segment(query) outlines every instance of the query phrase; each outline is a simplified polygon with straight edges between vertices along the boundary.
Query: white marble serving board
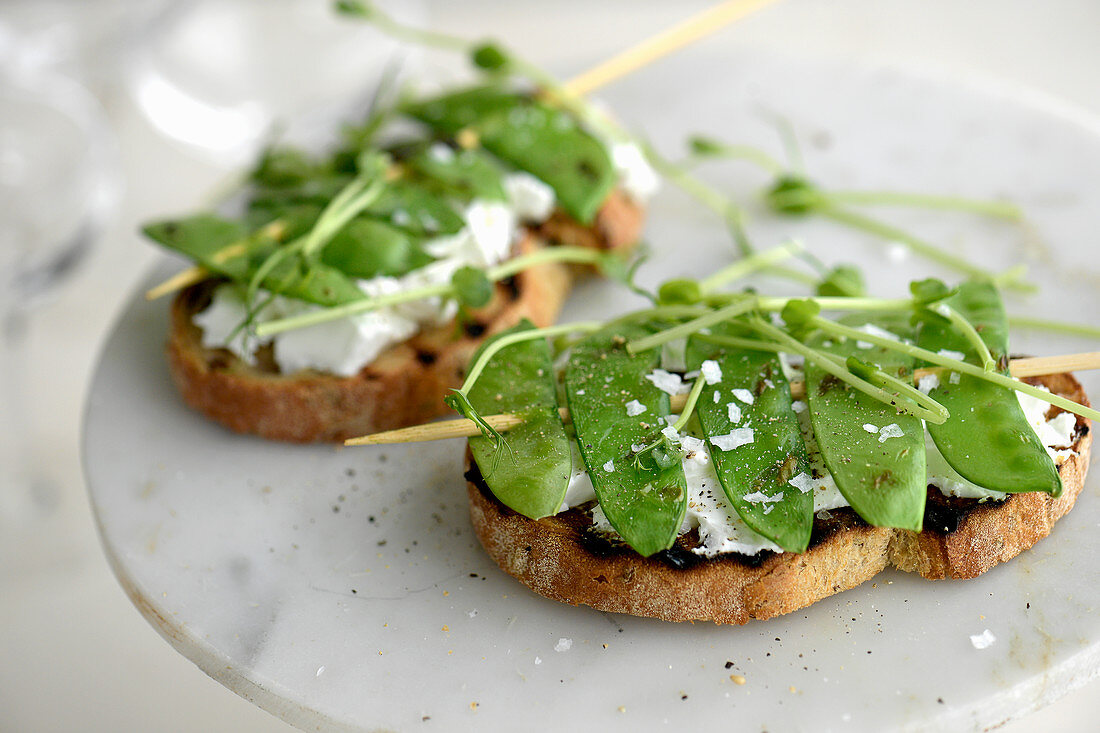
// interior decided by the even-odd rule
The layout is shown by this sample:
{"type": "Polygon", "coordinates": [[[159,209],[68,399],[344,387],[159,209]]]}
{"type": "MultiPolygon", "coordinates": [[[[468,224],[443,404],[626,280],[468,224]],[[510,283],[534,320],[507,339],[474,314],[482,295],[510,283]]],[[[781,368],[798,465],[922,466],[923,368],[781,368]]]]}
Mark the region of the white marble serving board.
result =
{"type": "MultiPolygon", "coordinates": [[[[503,574],[483,554],[467,523],[459,443],[352,449],[278,445],[228,433],[183,407],[170,382],[162,354],[168,307],[134,297],[105,348],[91,389],[85,420],[85,470],[106,553],[130,599],[173,646],[225,685],[295,725],[313,730],[680,730],[713,727],[778,731],[979,730],[1025,713],[1093,677],[1100,668],[1100,590],[1093,571],[1100,517],[1096,476],[1091,478],[1076,509],[1034,550],[974,581],[933,583],[894,572],[786,617],[741,627],[665,623],[564,606],[538,597],[503,574]],[[977,650],[969,638],[989,628],[997,640],[977,650]]],[[[671,154],[688,132],[700,131],[782,152],[769,115],[781,115],[795,125],[810,176],[838,188],[896,189],[1012,199],[1025,207],[1031,225],[1023,228],[963,216],[882,209],[878,214],[994,267],[1029,258],[1043,294],[1010,302],[1010,311],[1096,323],[1100,305],[1096,239],[1100,226],[1100,128],[1088,120],[1002,90],[977,89],[892,71],[745,55],[731,49],[719,56],[674,58],[618,85],[604,96],[626,123],[645,130],[671,154]]],[[[729,261],[731,247],[714,216],[668,190],[652,205],[649,235],[655,254],[640,276],[647,285],[676,274],[703,275],[729,261]]],[[[772,221],[758,215],[751,230],[760,247],[796,233],[825,261],[854,260],[865,266],[875,295],[898,295],[912,276],[945,273],[912,257],[895,263],[875,241],[811,220],[772,221]]],[[[564,316],[569,319],[621,312],[639,303],[610,284],[590,281],[579,287],[564,316]]],[[[708,164],[700,173],[744,197],[767,181],[746,164],[708,164]]],[[[1013,349],[1034,354],[1096,349],[1088,340],[1018,333],[1013,349]]],[[[151,280],[174,268],[166,261],[151,280]]],[[[1095,395],[1100,380],[1084,378],[1095,395]]]]}

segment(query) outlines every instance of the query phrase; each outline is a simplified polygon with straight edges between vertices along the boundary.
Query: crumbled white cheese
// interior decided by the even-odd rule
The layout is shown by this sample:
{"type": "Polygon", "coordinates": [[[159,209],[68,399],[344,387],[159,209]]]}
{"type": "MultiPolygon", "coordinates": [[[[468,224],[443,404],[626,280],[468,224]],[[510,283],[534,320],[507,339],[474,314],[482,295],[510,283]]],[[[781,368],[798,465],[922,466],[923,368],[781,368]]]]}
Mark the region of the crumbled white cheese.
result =
{"type": "Polygon", "coordinates": [[[613,459],[606,462],[603,466],[603,470],[608,473],[614,472],[614,464],[613,459]]]}
{"type": "Polygon", "coordinates": [[[879,431],[879,436],[878,441],[882,443],[891,438],[903,437],[905,433],[896,422],[882,427],[879,431]]]}
{"type": "Polygon", "coordinates": [[[723,374],[720,366],[717,361],[711,360],[706,360],[701,363],[700,370],[701,374],[707,385],[713,385],[720,382],[723,378],[723,374]]]}
{"type": "Polygon", "coordinates": [[[285,332],[275,339],[273,354],[283,373],[292,373],[305,369],[318,369],[342,376],[351,376],[358,373],[363,366],[372,362],[386,349],[413,336],[420,329],[416,322],[397,314],[391,309],[381,309],[348,318],[330,321],[285,332]]]}
{"type": "Polygon", "coordinates": [[[677,430],[670,424],[661,430],[661,433],[669,440],[674,443],[680,443],[681,437],[677,430]]]}
{"type": "MultiPolygon", "coordinates": [[[[1046,416],[1051,404],[1032,396],[1017,391],[1017,397],[1026,417],[1050,456],[1059,465],[1074,452],[1070,449],[1075,441],[1077,421],[1073,413],[1061,412],[1048,421],[1046,416]]],[[[1044,391],[1049,391],[1043,387],[1039,387],[1044,391]]]]}
{"type": "Polygon", "coordinates": [[[970,635],[969,639],[974,648],[978,650],[983,650],[991,646],[996,641],[996,637],[989,629],[985,629],[981,634],[975,635],[970,635]]]}
{"type": "Polygon", "coordinates": [[[713,394],[713,402],[716,404],[720,402],[721,398],[720,392],[717,389],[713,394]]]}
{"type": "Polygon", "coordinates": [[[962,352],[952,350],[944,349],[940,349],[937,353],[941,356],[943,356],[947,358],[961,361],[965,360],[965,354],[962,352]]]}
{"type": "MultiPolygon", "coordinates": [[[[273,341],[274,358],[284,373],[289,374],[305,369],[315,369],[343,376],[351,376],[389,347],[410,337],[419,329],[418,323],[392,309],[386,308],[279,334],[273,341]]],[[[247,363],[255,364],[255,350],[260,345],[255,339],[248,337],[240,327],[246,317],[247,309],[240,289],[224,283],[214,291],[211,306],[195,315],[195,322],[203,331],[203,345],[210,348],[225,347],[247,363]]],[[[253,319],[255,324],[316,311],[320,306],[276,296],[253,319]]],[[[367,294],[396,292],[401,287],[395,279],[378,279],[373,284],[374,291],[367,294]]]]}
{"type": "Polygon", "coordinates": [[[622,188],[636,201],[645,202],[655,194],[660,186],[660,178],[647,160],[643,152],[637,144],[630,142],[618,142],[611,145],[610,154],[613,166],[619,176],[622,188]]]}
{"type": "Polygon", "coordinates": [[[864,430],[870,433],[878,433],[879,427],[869,423],[867,423],[862,426],[864,430]]]}
{"type": "Polygon", "coordinates": [[[737,553],[747,555],[754,555],[764,550],[780,552],[781,548],[748,527],[730,505],[719,482],[712,463],[706,456],[706,452],[697,452],[682,460],[688,495],[688,507],[681,533],[697,529],[700,543],[699,547],[693,548],[693,552],[702,556],[711,557],[725,553],[737,553]]]}
{"type": "Polygon", "coordinates": [[[525,172],[515,172],[504,175],[502,183],[507,197],[516,218],[521,221],[531,221],[540,222],[546,220],[550,216],[555,204],[555,193],[551,187],[539,179],[525,172]]]}
{"type": "Polygon", "coordinates": [[[706,457],[706,448],[704,440],[688,435],[681,436],[681,448],[689,454],[696,453],[701,453],[706,457]]]}
{"type": "Polygon", "coordinates": [[[648,409],[646,406],[636,399],[626,403],[625,407],[627,416],[633,417],[645,413],[648,409]]]}
{"type": "MultiPolygon", "coordinates": [[[[206,348],[226,348],[238,357],[251,364],[255,364],[254,353],[260,344],[246,329],[241,327],[247,313],[243,296],[238,288],[227,283],[219,286],[213,292],[210,305],[193,317],[194,323],[202,329],[202,345],[206,348]]],[[[268,319],[272,317],[268,311],[277,310],[277,303],[273,300],[258,313],[258,319],[268,319]]]]}
{"type": "Polygon", "coordinates": [[[446,144],[441,142],[436,142],[431,145],[428,150],[429,156],[435,161],[446,164],[451,163],[455,157],[455,150],[446,144]]]}
{"type": "Polygon", "coordinates": [[[961,376],[959,372],[952,371],[949,376],[949,383],[953,385],[958,385],[961,380],[961,376]]]}
{"type": "MultiPolygon", "coordinates": [[[[436,296],[416,300],[394,306],[394,311],[403,316],[417,322],[437,325],[441,325],[451,320],[457,312],[457,302],[436,296]]],[[[428,286],[449,283],[456,270],[464,264],[458,258],[449,258],[436,261],[409,273],[398,280],[399,286],[396,291],[407,291],[428,286]]],[[[373,296],[381,294],[378,284],[385,278],[375,278],[367,281],[360,281],[360,287],[373,296]]]]}
{"type": "Polygon", "coordinates": [[[929,373],[919,378],[918,383],[918,389],[927,396],[933,389],[939,388],[940,384],[938,375],[934,373],[929,373]]]}
{"type": "Polygon", "coordinates": [[[792,409],[796,413],[802,413],[808,408],[805,402],[801,400],[794,400],[791,404],[792,409]]]}
{"type": "Polygon", "coordinates": [[[728,451],[744,445],[751,444],[754,442],[754,432],[752,428],[737,428],[726,435],[712,436],[709,442],[719,449],[724,451],[728,451]]]}
{"type": "Polygon", "coordinates": [[[582,458],[579,447],[575,441],[570,441],[572,469],[564,500],[557,512],[561,512],[595,499],[595,492],[588,472],[582,458]]]}
{"type": "Polygon", "coordinates": [[[669,372],[663,369],[658,368],[644,377],[660,390],[670,395],[682,394],[688,392],[689,388],[683,381],[680,375],[669,372]]]}
{"type": "Polygon", "coordinates": [[[731,422],[735,424],[740,422],[742,418],[742,411],[740,407],[737,403],[731,402],[727,404],[728,418],[731,422]]]}
{"type": "Polygon", "coordinates": [[[784,497],[784,492],[780,492],[773,496],[769,496],[759,491],[744,495],[743,499],[747,502],[755,504],[760,503],[780,502],[784,497]]]}
{"type": "Polygon", "coordinates": [[[573,643],[572,639],[566,638],[559,638],[559,639],[554,648],[555,652],[565,652],[571,649],[573,643]]]}
{"type": "Polygon", "coordinates": [[[741,388],[731,390],[733,397],[748,405],[752,405],[754,402],[754,396],[749,390],[741,388]]]}
{"type": "Polygon", "coordinates": [[[811,475],[804,471],[798,474],[789,480],[788,483],[796,488],[803,493],[808,493],[814,489],[815,483],[811,475]]]}

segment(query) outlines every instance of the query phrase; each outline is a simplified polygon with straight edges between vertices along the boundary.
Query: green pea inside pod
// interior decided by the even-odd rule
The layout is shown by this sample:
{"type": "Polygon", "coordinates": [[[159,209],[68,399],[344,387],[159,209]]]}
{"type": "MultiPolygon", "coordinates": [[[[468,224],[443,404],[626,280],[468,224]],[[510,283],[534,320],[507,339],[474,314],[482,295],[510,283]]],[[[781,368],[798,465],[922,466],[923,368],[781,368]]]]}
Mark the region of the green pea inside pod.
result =
{"type": "MultiPolygon", "coordinates": [[[[470,437],[469,447],[487,485],[497,499],[516,512],[533,519],[555,514],[561,505],[568,487],[571,465],[570,439],[564,427],[559,413],[551,353],[545,339],[539,338],[508,345],[495,354],[469,392],[468,401],[480,414],[515,413],[524,416],[524,422],[505,434],[506,446],[503,450],[488,437],[470,437]]],[[[525,320],[500,336],[535,329],[530,321],[525,320]]]]}
{"type": "MultiPolygon", "coordinates": [[[[715,470],[731,506],[750,528],[790,552],[804,552],[808,545],[813,525],[813,493],[791,484],[791,480],[803,474],[808,480],[811,469],[797,415],[793,412],[790,388],[777,354],[719,346],[699,334],[688,338],[686,356],[689,370],[700,370],[705,360],[713,360],[720,371],[720,380],[703,387],[696,408],[715,470]],[[725,451],[710,439],[733,435],[738,431],[752,430],[752,441],[725,451]]],[[[742,336],[741,332],[721,324],[710,329],[714,336],[742,336]]]]}
{"type": "Polygon", "coordinates": [[[687,504],[686,480],[678,452],[667,450],[659,430],[665,426],[660,418],[670,413],[670,397],[645,378],[659,365],[659,348],[632,355],[627,352],[625,343],[653,334],[658,328],[650,324],[612,325],[587,337],[574,348],[565,371],[565,393],[580,450],[601,508],[613,528],[637,552],[645,557],[671,547],[685,516],[687,504]],[[638,455],[632,446],[652,447],[638,455]],[[626,406],[636,400],[638,404],[631,410],[626,406]]]}
{"type": "MultiPolygon", "coordinates": [[[[920,531],[922,525],[926,495],[926,474],[924,428],[919,418],[898,412],[892,407],[853,388],[808,359],[805,366],[807,401],[814,433],[824,461],[842,495],[859,515],[871,525],[920,531]]],[[[914,363],[912,358],[898,352],[849,339],[843,340],[818,332],[808,339],[807,345],[834,357],[842,365],[852,356],[862,363],[872,364],[893,377],[911,379],[914,363]]],[[[869,324],[904,338],[912,335],[907,316],[853,314],[841,319],[842,324],[857,328],[869,324]]]]}
{"type": "Polygon", "coordinates": [[[530,173],[551,187],[560,206],[581,223],[590,224],[615,185],[617,178],[609,155],[604,144],[583,128],[571,114],[565,110],[498,86],[484,86],[460,91],[405,106],[408,113],[444,135],[454,136],[464,129],[475,133],[482,147],[511,166],[530,173]]]}
{"type": "MultiPolygon", "coordinates": [[[[941,425],[928,424],[928,431],[937,448],[951,467],[967,480],[983,488],[1005,492],[1043,491],[1057,497],[1062,492],[1062,482],[1056,466],[1025,416],[1014,390],[944,368],[934,378],[936,385],[928,394],[950,411],[950,417],[941,425]]],[[[989,282],[969,281],[961,284],[943,303],[953,308],[973,325],[998,365],[997,372],[1008,375],[1008,326],[1003,304],[995,286],[989,282]]],[[[946,350],[963,354],[965,362],[978,363],[976,350],[952,324],[932,311],[921,312],[917,344],[931,351],[946,350]]]]}

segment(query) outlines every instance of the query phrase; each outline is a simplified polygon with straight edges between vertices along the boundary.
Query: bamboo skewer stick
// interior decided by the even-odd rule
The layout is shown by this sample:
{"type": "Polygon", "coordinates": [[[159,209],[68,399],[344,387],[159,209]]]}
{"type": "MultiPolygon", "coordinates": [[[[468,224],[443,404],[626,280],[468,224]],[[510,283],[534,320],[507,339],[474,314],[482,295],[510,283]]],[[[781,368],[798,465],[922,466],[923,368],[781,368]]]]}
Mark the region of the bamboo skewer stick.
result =
{"type": "Polygon", "coordinates": [[[578,75],[563,85],[565,92],[578,97],[583,96],[654,61],[678,50],[776,1],[774,0],[728,0],[703,11],[652,37],[622,52],[589,70],[578,75]]]}
{"type": "MultiPolygon", "coordinates": [[[[478,435],[480,431],[473,421],[466,419],[453,419],[348,439],[344,444],[350,446],[420,442],[478,435]]],[[[1100,369],[1100,351],[1044,357],[1012,359],[1009,366],[1010,374],[1018,378],[1055,374],[1077,370],[1100,369]]],[[[506,413],[484,417],[486,422],[495,429],[504,432],[524,422],[521,416],[506,413]]],[[[915,369],[913,379],[917,380],[924,376],[950,370],[945,367],[915,369]]],[[[687,394],[671,396],[671,412],[679,412],[685,405],[687,394]]],[[[803,382],[790,382],[792,397],[797,398],[805,397],[805,386],[803,382]]],[[[558,410],[564,422],[569,420],[569,410],[563,407],[558,410]]]]}

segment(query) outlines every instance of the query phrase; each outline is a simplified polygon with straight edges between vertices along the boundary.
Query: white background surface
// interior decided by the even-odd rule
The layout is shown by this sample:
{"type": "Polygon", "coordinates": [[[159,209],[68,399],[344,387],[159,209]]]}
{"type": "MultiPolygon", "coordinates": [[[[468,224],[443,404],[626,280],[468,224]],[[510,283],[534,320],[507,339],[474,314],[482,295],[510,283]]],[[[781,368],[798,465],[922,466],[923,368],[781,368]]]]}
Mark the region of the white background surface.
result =
{"type": "MultiPolygon", "coordinates": [[[[30,402],[37,407],[32,424],[41,463],[65,488],[55,513],[29,529],[3,528],[0,546],[6,560],[0,579],[0,728],[15,730],[287,730],[287,726],[251,706],[206,677],[164,643],[129,604],[106,568],[84,498],[77,446],[80,408],[96,352],[123,301],[155,255],[134,233],[139,220],[192,207],[225,173],[158,137],[133,110],[124,94],[105,99],[119,135],[128,189],[117,223],[83,272],[34,321],[30,402]]],[[[1020,85],[1021,94],[1039,90],[1100,116],[1100,51],[1094,36],[1100,25],[1100,4],[1087,0],[1039,3],[975,0],[971,2],[854,0],[823,2],[788,0],[706,42],[780,48],[813,57],[822,55],[991,78],[1020,85]]],[[[487,29],[564,77],[705,4],[605,3],[593,12],[582,3],[468,3],[433,6],[433,19],[439,26],[479,36],[487,29]]],[[[1092,685],[1007,730],[1084,730],[1100,711],[1092,685]]]]}

